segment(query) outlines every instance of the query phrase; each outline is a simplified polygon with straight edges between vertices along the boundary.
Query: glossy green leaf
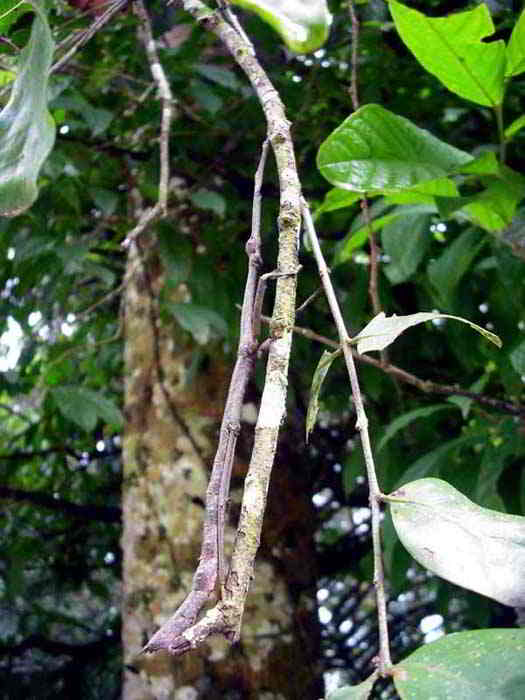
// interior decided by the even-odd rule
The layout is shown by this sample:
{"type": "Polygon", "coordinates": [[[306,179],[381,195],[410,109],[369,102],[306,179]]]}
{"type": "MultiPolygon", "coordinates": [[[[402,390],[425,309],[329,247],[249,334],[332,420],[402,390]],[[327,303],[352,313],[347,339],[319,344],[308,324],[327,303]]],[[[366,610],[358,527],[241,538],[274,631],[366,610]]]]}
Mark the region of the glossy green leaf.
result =
{"type": "Polygon", "coordinates": [[[13,85],[8,103],[0,113],[0,216],[16,216],[31,206],[38,196],[37,181],[38,174],[54,143],[55,135],[55,126],[47,107],[47,90],[49,71],[51,65],[54,45],[45,14],[39,3],[35,1],[31,3],[36,13],[29,42],[20,54],[17,75],[13,85]]]}
{"type": "Polygon", "coordinates": [[[506,77],[517,75],[525,71],[525,9],[521,14],[513,29],[506,51],[507,62],[506,69],[506,77]]]}
{"type": "Polygon", "coordinates": [[[329,352],[325,350],[322,355],[315,370],[312,381],[309,404],[307,409],[306,428],[306,443],[308,441],[309,436],[315,425],[319,408],[319,395],[325,378],[330,368],[333,361],[341,354],[341,350],[337,350],[333,352],[329,352]]]}
{"type": "Polygon", "coordinates": [[[117,428],[122,427],[124,421],[122,413],[115,404],[100,393],[80,386],[62,386],[51,389],[52,396],[60,411],[64,416],[87,432],[93,431],[99,419],[117,428]]]}
{"type": "Polygon", "coordinates": [[[397,219],[383,228],[381,239],[383,253],[390,259],[383,266],[383,271],[392,284],[398,284],[407,280],[415,273],[431,241],[431,235],[429,229],[429,214],[412,214],[397,219]]]}
{"type": "Polygon", "coordinates": [[[525,517],[510,515],[480,507],[445,481],[432,477],[409,482],[385,498],[389,504],[395,529],[403,545],[421,565],[445,579],[510,606],[525,606],[525,517]]]}
{"type": "Polygon", "coordinates": [[[502,231],[512,223],[518,204],[523,197],[524,193],[520,187],[513,187],[511,183],[500,179],[493,179],[483,191],[468,197],[446,198],[435,198],[441,216],[445,219],[449,218],[455,213],[485,230],[493,233],[502,231]]]}
{"type": "Polygon", "coordinates": [[[325,0],[232,0],[231,4],[236,5],[255,12],[278,32],[288,47],[295,52],[302,53],[312,52],[322,46],[328,37],[332,18],[325,0]]]}
{"type": "Polygon", "coordinates": [[[316,210],[314,214],[314,218],[317,218],[320,214],[348,207],[352,205],[360,199],[361,199],[361,194],[342,189],[336,187],[332,189],[326,194],[324,199],[320,206],[316,210]]]}
{"type": "Polygon", "coordinates": [[[426,70],[434,75],[449,89],[462,97],[485,106],[498,106],[503,102],[506,58],[506,48],[504,42],[500,40],[487,43],[481,41],[492,35],[495,30],[489,10],[483,2],[475,8],[440,18],[431,18],[394,0],[389,0],[389,7],[397,29],[403,41],[426,70]]]}
{"type": "Polygon", "coordinates": [[[495,334],[466,319],[456,316],[434,312],[423,312],[402,316],[395,315],[388,317],[382,312],[374,317],[356,337],[352,339],[352,343],[357,343],[357,349],[359,353],[382,350],[389,346],[399,335],[409,328],[418,324],[438,319],[450,319],[459,321],[468,325],[500,348],[502,345],[500,338],[495,334]]]}
{"type": "MultiPolygon", "coordinates": [[[[501,172],[501,167],[496,155],[493,151],[486,151],[476,157],[472,161],[460,167],[459,172],[463,174],[482,175],[499,175],[501,172]]],[[[442,193],[435,193],[439,195],[442,193]]]]}
{"type": "Polygon", "coordinates": [[[453,698],[460,700],[522,700],[525,696],[525,629],[484,629],[450,634],[419,648],[395,667],[393,676],[396,689],[403,700],[449,700],[453,698]]]}
{"type": "Polygon", "coordinates": [[[379,105],[369,104],[357,110],[329,135],[320,147],[317,158],[317,164],[320,171],[327,180],[338,187],[358,192],[379,193],[410,188],[429,180],[441,179],[457,171],[464,165],[472,161],[472,156],[439,140],[427,131],[416,126],[412,122],[389,111],[379,105]]]}
{"type": "Polygon", "coordinates": [[[446,196],[451,197],[458,196],[458,190],[455,182],[448,178],[438,178],[440,179],[426,181],[418,184],[406,190],[387,192],[385,194],[386,199],[394,203],[406,204],[417,203],[433,203],[433,196],[446,196]]]}
{"type": "Polygon", "coordinates": [[[378,677],[376,672],[364,681],[354,686],[346,686],[339,689],[327,696],[326,700],[367,700],[378,677]]]}

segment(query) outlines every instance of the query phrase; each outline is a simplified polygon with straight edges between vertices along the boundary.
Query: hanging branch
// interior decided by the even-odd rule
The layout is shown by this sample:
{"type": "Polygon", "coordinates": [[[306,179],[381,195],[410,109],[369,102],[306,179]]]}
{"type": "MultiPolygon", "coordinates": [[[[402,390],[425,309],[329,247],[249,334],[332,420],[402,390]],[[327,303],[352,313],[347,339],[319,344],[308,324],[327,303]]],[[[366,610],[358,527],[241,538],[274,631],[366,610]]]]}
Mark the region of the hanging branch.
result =
{"type": "MultiPolygon", "coordinates": [[[[246,387],[254,366],[257,348],[254,317],[257,285],[262,260],[260,252],[260,207],[262,179],[269,145],[265,141],[260,162],[256,172],[254,193],[252,227],[251,235],[246,245],[246,251],[249,262],[240,323],[240,336],[236,362],[233,371],[220,429],[219,442],[213,464],[206,496],[206,504],[200,560],[193,579],[192,589],[169,623],[159,630],[146,647],[147,651],[157,650],[167,634],[172,638],[171,646],[177,644],[176,640],[188,626],[194,624],[201,609],[215,591],[218,577],[220,586],[225,583],[226,569],[224,558],[224,532],[227,501],[237,440],[240,430],[241,413],[246,387]]],[[[178,642],[179,646],[185,642],[178,642]]]]}
{"type": "Polygon", "coordinates": [[[221,633],[232,641],[238,640],[245,601],[253,572],[255,556],[258,548],[270,475],[275,453],[279,428],[284,415],[288,367],[295,307],[298,243],[301,217],[300,210],[300,188],[289,127],[280,98],[255,56],[251,45],[245,41],[244,36],[217,11],[211,11],[201,0],[185,0],[179,3],[205,28],[217,35],[248,77],[258,97],[267,120],[268,140],[274,151],[280,183],[279,244],[276,297],[270,329],[270,339],[265,383],[255,433],[253,450],[245,482],[240,518],[227,577],[220,587],[220,601],[197,622],[197,616],[212,594],[219,574],[221,579],[227,574],[222,559],[222,540],[218,525],[224,521],[225,495],[229,485],[229,461],[233,456],[238,425],[236,416],[242,384],[253,360],[254,338],[254,308],[257,304],[253,282],[259,258],[255,231],[258,227],[257,205],[258,195],[256,190],[254,201],[254,229],[247,247],[250,265],[243,309],[242,333],[237,362],[230,387],[221,433],[221,438],[207,492],[206,518],[201,555],[190,593],[176,612],[149,641],[144,650],[150,653],[164,648],[174,654],[180,654],[203,643],[211,634],[221,633]]]}
{"type": "Polygon", "coordinates": [[[309,238],[330,309],[337,329],[341,347],[349,375],[357,418],[356,426],[360,433],[369,487],[369,500],[371,512],[371,525],[374,560],[374,582],[376,593],[379,634],[379,653],[378,672],[384,676],[392,665],[389,646],[385,586],[380,534],[380,506],[381,492],[378,484],[368,429],[368,421],[365,411],[354,360],[350,345],[350,340],[329,275],[329,271],[323,256],[315,230],[312,218],[306,202],[302,199],[302,212],[306,230],[309,238]]]}

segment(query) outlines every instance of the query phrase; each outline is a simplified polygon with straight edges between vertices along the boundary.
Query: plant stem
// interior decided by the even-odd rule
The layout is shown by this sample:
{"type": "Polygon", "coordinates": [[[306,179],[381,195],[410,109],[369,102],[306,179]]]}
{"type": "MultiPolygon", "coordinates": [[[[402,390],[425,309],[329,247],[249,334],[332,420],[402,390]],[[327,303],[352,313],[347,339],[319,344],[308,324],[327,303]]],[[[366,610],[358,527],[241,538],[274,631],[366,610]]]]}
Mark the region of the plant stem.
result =
{"type": "Polygon", "coordinates": [[[349,376],[357,418],[356,425],[360,433],[369,486],[369,500],[371,512],[371,521],[374,562],[374,582],[376,593],[379,633],[379,660],[378,667],[379,673],[385,675],[392,664],[389,645],[384,574],[382,559],[380,531],[380,501],[382,495],[378,484],[368,429],[368,421],[364,407],[355,364],[350,344],[350,339],[329,275],[329,271],[323,256],[309,209],[303,198],[302,203],[303,219],[318,267],[321,280],[336,327],[349,376]]]}
{"type": "Polygon", "coordinates": [[[502,166],[505,162],[506,152],[506,147],[504,131],[503,114],[503,109],[502,104],[494,106],[494,109],[496,117],[498,133],[500,156],[500,162],[502,166]]]}

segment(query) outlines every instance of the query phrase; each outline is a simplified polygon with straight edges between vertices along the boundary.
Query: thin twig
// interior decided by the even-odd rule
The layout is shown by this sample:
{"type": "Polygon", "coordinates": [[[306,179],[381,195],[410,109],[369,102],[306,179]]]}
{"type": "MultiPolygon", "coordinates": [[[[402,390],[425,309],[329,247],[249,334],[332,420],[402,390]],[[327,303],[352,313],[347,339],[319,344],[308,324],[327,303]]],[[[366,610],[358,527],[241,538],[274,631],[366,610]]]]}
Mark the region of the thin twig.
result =
{"type": "Polygon", "coordinates": [[[296,316],[307,308],[308,305],[314,301],[321,292],[321,288],[318,288],[296,309],[296,316]]]}
{"type": "Polygon", "coordinates": [[[158,55],[152,31],[151,22],[142,0],[134,0],[135,11],[141,22],[139,36],[144,45],[151,72],[157,87],[162,106],[161,128],[159,141],[160,159],[160,172],[158,201],[162,215],[167,216],[167,206],[169,182],[169,135],[174,112],[173,106],[174,102],[170,85],[158,55]]]}
{"type": "MultiPolygon", "coordinates": [[[[54,63],[50,70],[51,73],[57,72],[66,64],[71,60],[78,50],[84,45],[124,7],[128,2],[128,0],[114,0],[101,15],[97,17],[89,27],[85,31],[81,32],[73,45],[58,61],[54,63]]],[[[61,50],[59,45],[58,50],[61,50]]]]}
{"type": "MultiPolygon", "coordinates": [[[[368,235],[370,251],[370,263],[369,294],[374,314],[376,315],[382,311],[378,290],[378,283],[379,265],[380,257],[375,235],[371,225],[370,213],[366,196],[361,201],[361,206],[366,226],[368,230],[368,235]]],[[[360,104],[358,89],[358,62],[359,40],[359,22],[355,9],[353,0],[348,0],[349,13],[351,18],[352,34],[351,75],[351,86],[350,91],[352,102],[353,110],[358,111],[360,104]]],[[[382,352],[381,356],[383,361],[387,361],[387,354],[382,352]]]]}
{"type": "Polygon", "coordinates": [[[159,59],[152,31],[150,19],[142,0],[135,0],[134,5],[136,13],[140,20],[139,36],[144,46],[153,78],[157,86],[162,107],[161,125],[159,141],[160,170],[157,202],[154,206],[143,211],[137,224],[122,242],[122,246],[126,247],[157,220],[167,216],[168,210],[169,177],[170,173],[169,139],[171,126],[174,114],[174,101],[170,86],[163,67],[159,59]]]}
{"type": "Polygon", "coordinates": [[[351,21],[352,31],[351,29],[352,37],[351,70],[351,87],[350,91],[354,112],[358,109],[360,104],[358,90],[357,69],[358,59],[359,37],[359,23],[354,5],[353,0],[348,0],[348,4],[351,21]]]}
{"type": "Polygon", "coordinates": [[[305,227],[309,237],[329,306],[337,328],[340,343],[349,375],[357,418],[356,425],[360,433],[369,486],[369,498],[371,513],[371,524],[374,560],[374,582],[376,593],[379,633],[379,657],[378,670],[380,674],[386,674],[392,665],[389,646],[385,586],[380,534],[380,504],[381,492],[378,484],[368,429],[368,421],[365,411],[349,337],[330,278],[328,269],[321,250],[310,212],[305,200],[302,199],[302,211],[305,227]]]}

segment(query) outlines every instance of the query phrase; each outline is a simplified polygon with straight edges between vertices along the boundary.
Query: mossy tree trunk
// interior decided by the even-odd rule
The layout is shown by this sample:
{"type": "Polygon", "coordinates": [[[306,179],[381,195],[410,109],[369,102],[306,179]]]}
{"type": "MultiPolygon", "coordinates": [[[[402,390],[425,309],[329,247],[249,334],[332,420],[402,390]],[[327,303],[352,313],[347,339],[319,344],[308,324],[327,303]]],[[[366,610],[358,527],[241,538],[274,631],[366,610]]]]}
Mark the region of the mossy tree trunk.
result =
{"type": "MultiPolygon", "coordinates": [[[[124,476],[123,495],[123,583],[122,636],[124,651],[124,700],[186,700],[230,698],[237,700],[317,700],[322,694],[319,666],[319,638],[315,600],[314,520],[309,491],[297,482],[298,474],[288,459],[275,465],[274,483],[270,489],[265,532],[245,614],[240,642],[232,647],[221,637],[214,638],[203,648],[177,658],[161,653],[147,656],[139,654],[141,647],[186,596],[200,552],[205,492],[231,366],[218,349],[196,347],[190,337],[175,323],[161,321],[158,311],[158,296],[163,284],[163,270],[151,238],[144,238],[130,249],[124,304],[125,314],[125,410],[127,422],[123,447],[124,476]],[[193,362],[197,349],[206,359],[198,369],[193,362]]],[[[236,460],[230,510],[232,521],[224,538],[232,542],[243,473],[242,457],[236,460]]],[[[188,300],[188,291],[183,286],[177,290],[178,301],[188,300]]]]}

